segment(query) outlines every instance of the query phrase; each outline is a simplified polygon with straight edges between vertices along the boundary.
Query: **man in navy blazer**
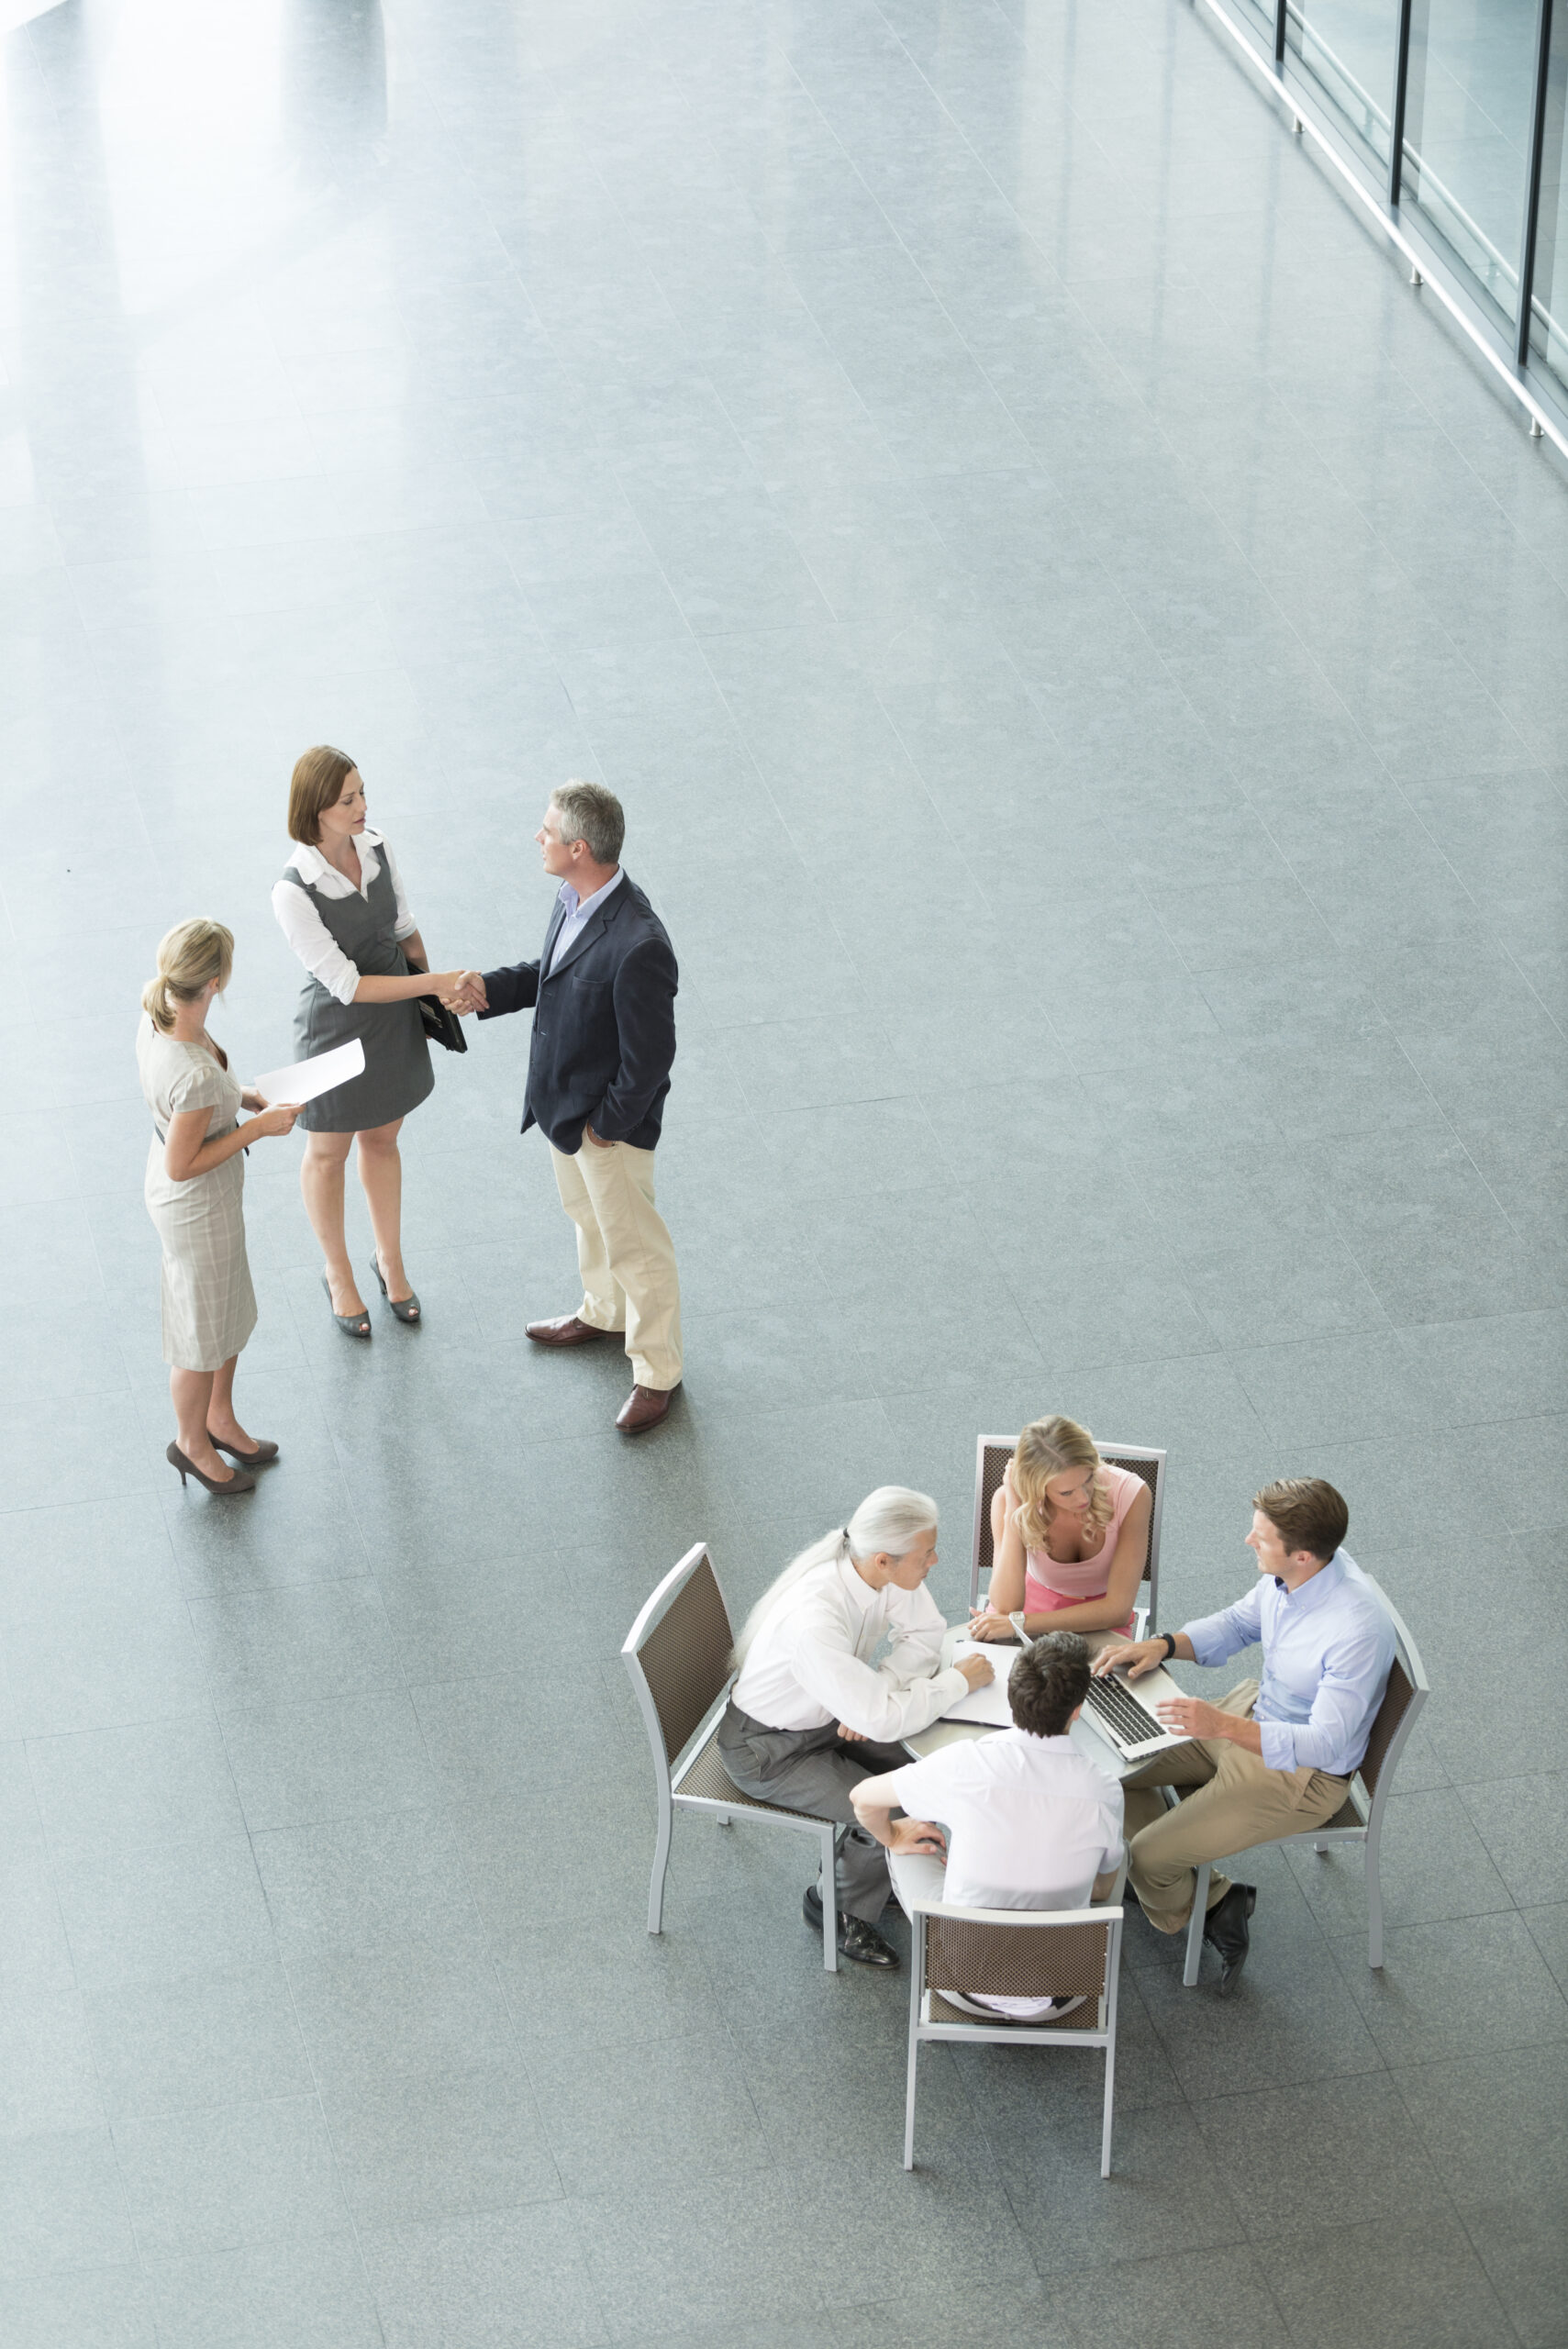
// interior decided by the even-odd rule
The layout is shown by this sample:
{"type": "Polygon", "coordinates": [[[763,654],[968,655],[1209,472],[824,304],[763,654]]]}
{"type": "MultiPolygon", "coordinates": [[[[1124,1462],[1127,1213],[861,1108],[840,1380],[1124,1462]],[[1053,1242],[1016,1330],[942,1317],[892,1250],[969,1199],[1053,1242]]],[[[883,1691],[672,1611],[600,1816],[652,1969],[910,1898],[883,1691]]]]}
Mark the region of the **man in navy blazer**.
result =
{"type": "Polygon", "coordinates": [[[488,1019],[532,1008],[534,1016],[522,1131],[538,1123],[548,1140],[562,1204],[576,1227],[584,1299],[575,1313],[527,1325],[529,1339],[554,1348],[582,1345],[623,1330],[635,1382],[615,1424],[629,1435],[661,1424],[682,1376],[679,1285],[672,1240],[654,1203],[654,1157],[675,1048],[673,1008],[679,975],[669,937],[644,894],[619,865],[625,819],[618,799],[602,785],[573,780],[554,792],[538,835],[545,869],[561,883],[540,958],[482,974],[465,972],[454,1006],[488,1019]]]}

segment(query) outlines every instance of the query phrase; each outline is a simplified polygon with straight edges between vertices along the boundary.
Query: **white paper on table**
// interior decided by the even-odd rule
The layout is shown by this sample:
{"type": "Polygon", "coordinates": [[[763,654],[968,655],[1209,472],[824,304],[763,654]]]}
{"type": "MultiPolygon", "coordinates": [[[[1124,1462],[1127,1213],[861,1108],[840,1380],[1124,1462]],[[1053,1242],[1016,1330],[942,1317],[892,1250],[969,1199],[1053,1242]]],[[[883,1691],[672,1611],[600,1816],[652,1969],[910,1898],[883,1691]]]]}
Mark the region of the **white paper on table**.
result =
{"type": "Polygon", "coordinates": [[[1022,1648],[961,1638],[953,1642],[951,1663],[957,1664],[969,1654],[985,1655],[994,1665],[994,1679],[951,1706],[941,1719],[1006,1728],[1013,1725],[1007,1688],[1012,1665],[1024,1652],[1022,1648]]]}
{"type": "Polygon", "coordinates": [[[285,1103],[305,1104],[361,1074],[365,1065],[362,1041],[358,1037],[324,1053],[256,1079],[256,1090],[271,1104],[285,1103]]]}

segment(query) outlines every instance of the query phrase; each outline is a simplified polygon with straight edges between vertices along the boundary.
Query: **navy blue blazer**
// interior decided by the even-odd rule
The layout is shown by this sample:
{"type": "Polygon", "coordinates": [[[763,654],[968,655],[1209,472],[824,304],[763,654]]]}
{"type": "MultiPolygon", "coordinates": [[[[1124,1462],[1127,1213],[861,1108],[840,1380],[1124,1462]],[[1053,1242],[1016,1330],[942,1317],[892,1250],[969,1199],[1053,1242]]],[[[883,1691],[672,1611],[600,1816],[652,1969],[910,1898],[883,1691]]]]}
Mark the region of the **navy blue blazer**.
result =
{"type": "Polygon", "coordinates": [[[668,935],[642,890],[626,874],[578,935],[552,971],[549,963],[565,912],[557,899],[539,959],[483,974],[489,1005],[482,1019],[535,1008],[522,1131],[537,1122],[553,1145],[566,1155],[578,1152],[585,1121],[600,1138],[651,1151],[658,1142],[675,1047],[673,1006],[678,985],[678,969],[668,935]]]}

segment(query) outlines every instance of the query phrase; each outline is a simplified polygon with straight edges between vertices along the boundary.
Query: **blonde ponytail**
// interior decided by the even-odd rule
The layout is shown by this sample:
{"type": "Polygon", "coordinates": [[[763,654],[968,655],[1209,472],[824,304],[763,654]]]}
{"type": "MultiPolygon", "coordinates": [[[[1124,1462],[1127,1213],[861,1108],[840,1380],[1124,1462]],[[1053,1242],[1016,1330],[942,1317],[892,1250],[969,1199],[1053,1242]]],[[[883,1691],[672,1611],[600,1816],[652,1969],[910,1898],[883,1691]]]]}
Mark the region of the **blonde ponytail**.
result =
{"type": "Polygon", "coordinates": [[[220,989],[228,984],[232,966],[234,939],[228,928],[206,917],[196,917],[176,925],[161,940],[157,953],[157,974],[142,990],[141,1004],[160,1033],[172,1030],[179,1006],[195,1001],[216,977],[220,989]]]}

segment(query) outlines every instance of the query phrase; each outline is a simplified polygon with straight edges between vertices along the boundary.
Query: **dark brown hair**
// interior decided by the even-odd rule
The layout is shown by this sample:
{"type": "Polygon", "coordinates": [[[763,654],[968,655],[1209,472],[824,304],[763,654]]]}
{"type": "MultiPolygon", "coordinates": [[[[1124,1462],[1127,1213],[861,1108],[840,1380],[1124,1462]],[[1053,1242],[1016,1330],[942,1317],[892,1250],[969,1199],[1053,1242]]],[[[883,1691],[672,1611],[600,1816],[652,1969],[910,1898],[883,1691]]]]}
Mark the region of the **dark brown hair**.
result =
{"type": "Polygon", "coordinates": [[[1089,1649],[1078,1633],[1064,1631],[1047,1633],[1035,1640],[1015,1662],[1008,1684],[1009,1700],[1015,1725],[1034,1735],[1045,1737],[1063,1735],[1076,1709],[1083,1703],[1090,1682],[1089,1649]]]}
{"type": "Polygon", "coordinates": [[[1337,1489],[1320,1478],[1277,1479],[1254,1495],[1254,1507],[1269,1520],[1282,1537],[1287,1554],[1303,1550],[1327,1563],[1342,1543],[1349,1526],[1348,1506],[1337,1489]]]}
{"type": "Polygon", "coordinates": [[[342,751],[320,744],[306,751],[295,763],[291,780],[287,820],[289,837],[304,844],[315,846],[319,842],[321,812],[338,800],[348,775],[356,769],[356,762],[342,751]]]}

